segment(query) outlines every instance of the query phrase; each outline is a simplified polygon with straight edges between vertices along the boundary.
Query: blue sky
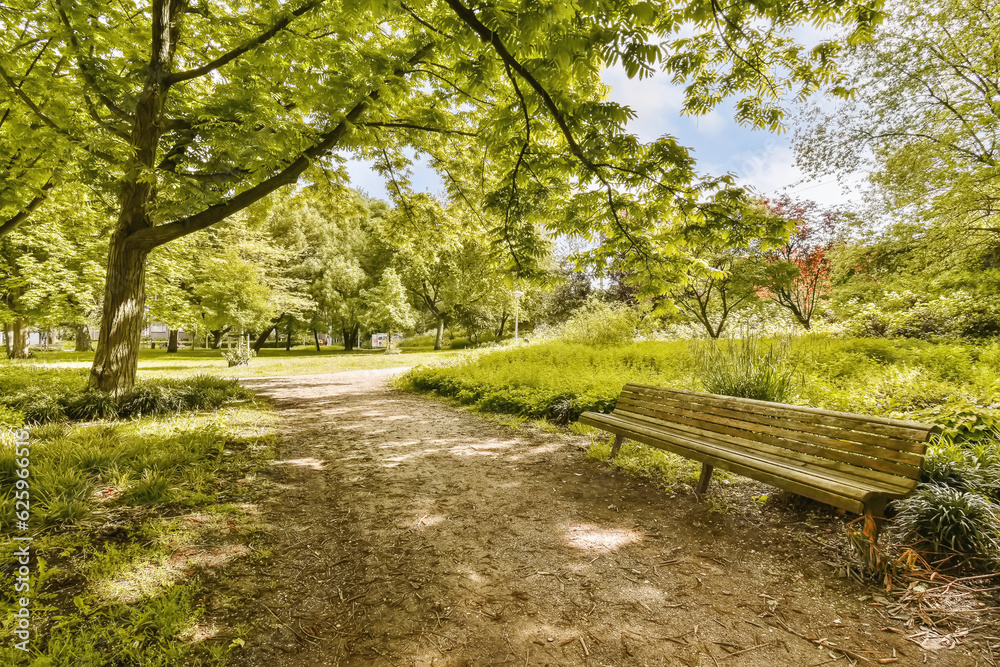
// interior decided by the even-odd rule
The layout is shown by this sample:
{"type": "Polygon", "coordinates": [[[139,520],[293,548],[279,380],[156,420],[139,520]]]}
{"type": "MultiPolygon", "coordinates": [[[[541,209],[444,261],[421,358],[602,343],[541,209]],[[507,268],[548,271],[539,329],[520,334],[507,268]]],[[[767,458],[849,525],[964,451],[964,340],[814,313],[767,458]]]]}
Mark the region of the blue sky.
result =
{"type": "MultiPolygon", "coordinates": [[[[611,98],[632,108],[637,115],[628,128],[646,142],[670,133],[693,152],[700,172],[715,175],[733,173],[746,185],[765,195],[774,195],[785,191],[795,198],[811,199],[827,206],[850,203],[853,198],[831,176],[818,181],[805,180],[802,172],[794,166],[794,152],[791,145],[792,131],[779,134],[742,127],[734,121],[731,107],[723,106],[704,117],[681,116],[682,92],[680,87],[672,84],[668,76],[662,74],[642,80],[630,79],[618,67],[605,71],[603,79],[612,89],[611,98]]],[[[347,166],[353,184],[374,197],[387,197],[383,179],[364,162],[352,161],[347,166]]],[[[441,188],[441,182],[431,170],[417,163],[413,171],[413,187],[418,190],[436,192],[441,188]]]]}

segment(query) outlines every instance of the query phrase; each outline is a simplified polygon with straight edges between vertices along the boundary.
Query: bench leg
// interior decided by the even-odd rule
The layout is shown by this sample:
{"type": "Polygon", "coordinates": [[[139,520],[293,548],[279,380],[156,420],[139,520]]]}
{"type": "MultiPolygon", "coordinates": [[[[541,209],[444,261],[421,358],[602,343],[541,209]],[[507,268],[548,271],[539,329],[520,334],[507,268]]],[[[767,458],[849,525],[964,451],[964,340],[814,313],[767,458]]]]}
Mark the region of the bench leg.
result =
{"type": "Polygon", "coordinates": [[[864,525],[862,532],[865,536],[869,538],[873,545],[876,544],[882,527],[884,523],[884,515],[888,500],[883,499],[877,500],[869,501],[865,508],[864,525]]]}
{"type": "Polygon", "coordinates": [[[698,496],[703,495],[707,491],[714,467],[706,463],[703,463],[702,471],[695,491],[698,496]]]}
{"type": "Polygon", "coordinates": [[[611,453],[611,459],[615,458],[619,452],[619,451],[624,440],[624,435],[616,435],[612,446],[611,453]]]}

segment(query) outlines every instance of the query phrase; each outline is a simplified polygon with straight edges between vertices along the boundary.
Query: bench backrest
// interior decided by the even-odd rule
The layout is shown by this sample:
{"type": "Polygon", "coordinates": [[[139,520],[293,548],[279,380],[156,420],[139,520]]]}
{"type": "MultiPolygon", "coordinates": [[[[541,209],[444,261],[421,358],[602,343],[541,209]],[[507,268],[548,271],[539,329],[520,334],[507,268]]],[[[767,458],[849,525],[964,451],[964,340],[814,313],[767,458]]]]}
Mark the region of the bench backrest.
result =
{"type": "Polygon", "coordinates": [[[935,429],[933,425],[741,398],[638,384],[626,384],[615,407],[614,414],[647,421],[652,425],[668,425],[682,435],[686,432],[699,439],[707,439],[767,454],[779,454],[804,466],[815,466],[836,470],[903,490],[913,489],[919,477],[927,440],[935,429]]]}

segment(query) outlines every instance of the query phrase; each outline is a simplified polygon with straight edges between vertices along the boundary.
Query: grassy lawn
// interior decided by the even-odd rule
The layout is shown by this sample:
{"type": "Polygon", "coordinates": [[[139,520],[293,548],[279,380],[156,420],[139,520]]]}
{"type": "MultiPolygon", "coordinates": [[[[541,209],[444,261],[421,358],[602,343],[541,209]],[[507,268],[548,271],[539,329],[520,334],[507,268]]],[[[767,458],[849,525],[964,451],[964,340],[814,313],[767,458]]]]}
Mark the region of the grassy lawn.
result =
{"type": "MultiPolygon", "coordinates": [[[[30,586],[30,651],[15,649],[16,596],[0,595],[0,665],[221,665],[234,637],[206,639],[201,617],[210,582],[230,561],[265,557],[255,505],[267,488],[257,471],[273,457],[273,414],[267,405],[243,398],[219,409],[96,423],[55,422],[30,429],[29,530],[23,532],[14,524],[15,452],[12,433],[0,430],[0,527],[5,535],[31,535],[30,586]]],[[[6,539],[0,549],[0,587],[13,592],[16,581],[16,550],[24,543],[6,539]]]]}
{"type": "MultiPolygon", "coordinates": [[[[140,379],[159,378],[178,378],[201,374],[229,377],[257,377],[312,374],[432,364],[438,360],[462,354],[461,350],[445,350],[436,352],[429,348],[404,348],[401,354],[386,354],[380,350],[358,350],[349,352],[328,347],[319,352],[313,346],[298,346],[289,351],[282,349],[262,349],[257,358],[247,366],[230,368],[222,357],[222,350],[184,349],[170,355],[163,349],[142,349],[139,356],[138,375],[140,379]]],[[[46,352],[38,351],[34,358],[22,363],[47,368],[90,369],[94,353],[61,352],[46,352]]]]}

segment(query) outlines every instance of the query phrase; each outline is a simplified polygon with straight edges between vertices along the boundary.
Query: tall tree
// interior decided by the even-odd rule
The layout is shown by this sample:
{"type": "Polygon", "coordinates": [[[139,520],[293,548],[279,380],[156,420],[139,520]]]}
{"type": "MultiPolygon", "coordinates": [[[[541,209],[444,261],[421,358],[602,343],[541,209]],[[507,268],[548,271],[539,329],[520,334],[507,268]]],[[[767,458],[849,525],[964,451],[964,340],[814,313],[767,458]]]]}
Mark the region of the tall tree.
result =
{"type": "Polygon", "coordinates": [[[856,96],[831,111],[813,110],[795,144],[800,162],[816,175],[870,171],[873,197],[878,212],[911,216],[916,212],[926,223],[939,224],[959,220],[972,235],[984,230],[991,235],[1000,232],[1000,53],[993,45],[1000,43],[1000,3],[996,0],[903,0],[893,4],[892,16],[880,28],[875,40],[856,45],[848,60],[856,96]]]}
{"type": "Polygon", "coordinates": [[[813,201],[796,201],[786,195],[778,199],[766,201],[768,208],[778,217],[788,220],[794,226],[787,242],[766,253],[768,264],[763,285],[765,295],[790,312],[797,322],[807,330],[811,328],[812,317],[820,300],[826,296],[831,287],[831,253],[845,216],[838,210],[822,209],[813,201]]]}
{"type": "MultiPolygon", "coordinates": [[[[492,168],[490,205],[506,212],[496,232],[513,250],[532,247],[538,205],[550,200],[549,185],[575,183],[573,217],[565,229],[585,233],[604,226],[639,255],[649,254],[641,208],[653,205],[681,212],[702,206],[706,189],[726,189],[726,181],[698,179],[688,153],[670,136],[643,147],[623,126],[632,112],[605,99],[599,73],[605,65],[622,64],[631,76],[641,76],[661,65],[688,85],[685,109],[704,114],[729,94],[745,95],[735,103],[740,120],[764,127],[778,127],[782,94],[807,94],[826,82],[839,83],[831,68],[839,47],[832,41],[806,51],[784,34],[799,22],[844,22],[855,38],[866,35],[879,17],[877,0],[733,3],[699,0],[677,4],[631,2],[566,4],[557,0],[526,0],[470,6],[459,0],[407,4],[317,0],[232,6],[175,0],[118,3],[12,0],[6,7],[20,24],[0,37],[0,73],[10,102],[47,137],[56,135],[110,167],[120,203],[109,249],[102,324],[90,382],[97,389],[119,393],[133,385],[144,309],[146,258],[156,247],[211,226],[296,180],[335,152],[382,153],[390,166],[407,146],[422,148],[428,135],[446,135],[486,151],[492,168]],[[26,75],[15,67],[37,56],[49,39],[54,57],[44,58],[26,75]],[[656,44],[654,35],[673,35],[683,28],[688,34],[656,44]],[[652,188],[658,196],[633,197],[637,188],[652,188]]],[[[449,172],[460,175],[461,160],[449,172]]]]}
{"type": "Polygon", "coordinates": [[[415,314],[409,303],[406,292],[396,271],[390,267],[384,271],[379,282],[375,287],[362,291],[361,298],[363,304],[362,311],[362,319],[371,328],[385,327],[388,334],[386,351],[391,351],[394,333],[412,327],[415,322],[415,314]]]}
{"type": "Polygon", "coordinates": [[[26,355],[28,329],[33,328],[48,329],[63,326],[75,328],[88,325],[96,311],[103,278],[101,258],[107,247],[104,210],[100,203],[92,201],[85,189],[78,184],[69,184],[46,199],[39,207],[39,212],[48,222],[43,225],[22,226],[0,239],[0,322],[7,333],[8,357],[19,358],[26,355]]]}

